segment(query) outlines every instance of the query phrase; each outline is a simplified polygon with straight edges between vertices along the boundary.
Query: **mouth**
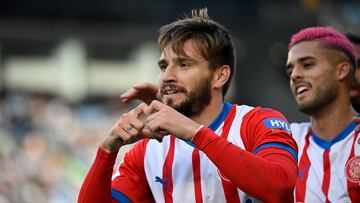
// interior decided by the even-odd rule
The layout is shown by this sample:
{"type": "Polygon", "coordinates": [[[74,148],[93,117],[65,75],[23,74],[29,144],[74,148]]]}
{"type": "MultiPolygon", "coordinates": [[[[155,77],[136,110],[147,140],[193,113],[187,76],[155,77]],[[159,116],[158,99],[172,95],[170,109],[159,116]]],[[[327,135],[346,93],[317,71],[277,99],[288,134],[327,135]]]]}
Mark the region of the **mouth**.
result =
{"type": "Polygon", "coordinates": [[[167,95],[173,95],[179,93],[179,91],[170,89],[166,90],[163,90],[162,93],[164,96],[167,95]]]}
{"type": "Polygon", "coordinates": [[[186,93],[185,89],[181,87],[172,85],[167,85],[169,86],[162,87],[161,90],[161,94],[163,97],[174,96],[172,95],[182,94],[186,93]]]}
{"type": "Polygon", "coordinates": [[[310,90],[309,85],[305,84],[298,84],[296,85],[295,86],[295,91],[294,91],[296,96],[299,97],[303,96],[304,94],[310,90]]]}
{"type": "Polygon", "coordinates": [[[298,95],[303,93],[309,90],[308,87],[304,86],[301,86],[296,89],[296,94],[298,95]]]}

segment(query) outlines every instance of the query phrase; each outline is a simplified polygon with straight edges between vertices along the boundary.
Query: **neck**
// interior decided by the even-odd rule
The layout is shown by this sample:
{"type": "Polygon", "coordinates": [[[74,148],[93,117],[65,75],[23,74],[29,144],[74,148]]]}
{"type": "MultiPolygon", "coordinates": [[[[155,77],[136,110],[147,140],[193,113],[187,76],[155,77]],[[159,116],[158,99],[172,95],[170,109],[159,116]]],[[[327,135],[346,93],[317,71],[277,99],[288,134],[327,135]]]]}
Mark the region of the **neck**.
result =
{"type": "Polygon", "coordinates": [[[216,96],[214,95],[211,100],[210,104],[205,108],[203,112],[199,115],[191,117],[191,119],[198,123],[203,125],[205,126],[209,126],[215,119],[220,113],[222,109],[223,105],[223,103],[222,96],[216,96]]]}
{"type": "Polygon", "coordinates": [[[330,104],[321,109],[320,111],[310,117],[311,123],[311,127],[314,133],[318,136],[325,140],[329,141],[336,137],[339,134],[352,122],[352,118],[358,114],[353,108],[351,104],[348,96],[343,96],[339,95],[337,99],[330,104]]]}

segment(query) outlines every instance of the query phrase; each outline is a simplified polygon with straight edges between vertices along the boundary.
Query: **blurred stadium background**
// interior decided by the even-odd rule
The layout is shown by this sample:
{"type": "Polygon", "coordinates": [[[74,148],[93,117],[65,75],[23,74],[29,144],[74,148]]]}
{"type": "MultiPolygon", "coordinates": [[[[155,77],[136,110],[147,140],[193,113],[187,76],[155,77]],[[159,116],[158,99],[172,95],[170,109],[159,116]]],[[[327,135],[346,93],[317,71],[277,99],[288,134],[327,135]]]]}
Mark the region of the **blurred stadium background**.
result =
{"type": "Polygon", "coordinates": [[[157,36],[159,27],[180,17],[194,8],[208,7],[210,16],[226,26],[233,33],[238,53],[237,70],[228,100],[234,103],[265,106],[279,110],[285,114],[290,121],[306,121],[307,117],[298,112],[288,86],[288,80],[284,70],[288,42],[292,34],[305,27],[320,25],[330,25],[346,33],[360,34],[360,1],[320,0],[289,0],[270,1],[260,0],[246,1],[224,0],[220,2],[213,0],[177,0],[171,1],[161,0],[133,1],[115,0],[68,0],[56,1],[38,0],[28,1],[13,0],[0,2],[0,203],[39,203],[46,202],[55,203],[76,202],[79,188],[94,158],[98,144],[119,116],[137,103],[124,104],[120,102],[119,95],[134,84],[144,82],[156,82],[158,73],[157,62],[159,55],[156,45],[157,36]]]}

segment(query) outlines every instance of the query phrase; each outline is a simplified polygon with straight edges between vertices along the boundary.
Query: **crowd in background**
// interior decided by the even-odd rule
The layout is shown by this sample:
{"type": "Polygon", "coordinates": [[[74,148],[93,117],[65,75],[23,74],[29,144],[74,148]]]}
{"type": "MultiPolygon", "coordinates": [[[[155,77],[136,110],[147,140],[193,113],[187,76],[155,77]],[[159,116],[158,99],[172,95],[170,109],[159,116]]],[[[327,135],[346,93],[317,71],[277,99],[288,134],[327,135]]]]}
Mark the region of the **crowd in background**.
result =
{"type": "Polygon", "coordinates": [[[92,162],[96,152],[96,148],[100,141],[119,115],[128,110],[129,106],[122,104],[119,99],[98,100],[79,104],[72,104],[57,97],[45,95],[22,93],[10,93],[0,98],[0,172],[0,203],[25,203],[29,202],[46,203],[55,203],[76,202],[77,197],[80,186],[92,162]]]}

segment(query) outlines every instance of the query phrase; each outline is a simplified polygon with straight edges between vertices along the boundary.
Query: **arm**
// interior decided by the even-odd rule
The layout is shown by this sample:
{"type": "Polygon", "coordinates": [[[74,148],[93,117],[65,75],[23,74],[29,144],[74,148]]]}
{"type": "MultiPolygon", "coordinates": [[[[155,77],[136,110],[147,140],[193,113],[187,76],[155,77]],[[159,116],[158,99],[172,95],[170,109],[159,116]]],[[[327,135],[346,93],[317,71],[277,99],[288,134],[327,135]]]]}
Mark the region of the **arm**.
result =
{"type": "Polygon", "coordinates": [[[118,201],[112,199],[111,194],[111,178],[116,158],[117,153],[108,153],[103,150],[99,147],[96,158],[87,175],[81,187],[78,199],[79,203],[101,202],[106,203],[114,203],[118,201]]]}
{"type": "MultiPolygon", "coordinates": [[[[111,178],[117,154],[121,146],[133,143],[141,139],[143,140],[136,145],[126,156],[121,168],[126,168],[120,176],[123,180],[122,183],[113,184],[114,187],[121,184],[128,184],[128,190],[124,189],[124,190],[130,197],[135,198],[139,196],[130,196],[134,192],[130,190],[131,185],[137,185],[133,178],[137,175],[141,178],[145,175],[140,171],[143,166],[141,160],[143,156],[142,152],[143,145],[138,144],[143,143],[147,140],[142,138],[151,137],[152,135],[148,129],[144,129],[145,125],[140,118],[140,114],[144,112],[144,110],[148,106],[145,104],[140,104],[128,113],[123,114],[114,125],[109,134],[104,140],[99,149],[95,160],[89,172],[86,177],[79,194],[78,202],[84,203],[91,202],[99,202],[110,203],[116,201],[112,199],[111,192],[111,178]],[[127,175],[134,171],[136,171],[131,175],[127,175]]],[[[143,193],[147,192],[143,189],[143,193]]]]}
{"type": "Polygon", "coordinates": [[[98,202],[107,203],[130,202],[154,202],[149,186],[147,182],[143,164],[144,162],[144,156],[147,144],[150,139],[144,139],[139,142],[126,154],[123,162],[117,170],[113,180],[111,180],[114,165],[117,153],[109,153],[100,148],[98,150],[97,156],[81,188],[78,200],[79,203],[89,203],[98,202]]]}
{"type": "Polygon", "coordinates": [[[141,84],[135,85],[120,96],[120,99],[125,103],[133,100],[138,99],[146,103],[146,104],[150,104],[153,100],[157,100],[158,98],[158,92],[159,88],[155,84],[147,83],[143,83],[141,84]]]}
{"type": "Polygon", "coordinates": [[[285,200],[290,200],[292,196],[297,174],[297,169],[296,162],[292,155],[286,151],[278,148],[271,147],[260,150],[256,155],[248,151],[242,149],[222,138],[207,128],[202,128],[196,135],[192,142],[205,153],[220,170],[227,177],[242,190],[247,193],[266,202],[282,202],[285,200]]]}
{"type": "Polygon", "coordinates": [[[181,139],[191,141],[210,158],[217,167],[239,188],[245,192],[267,202],[283,202],[284,200],[291,200],[297,174],[297,166],[294,156],[289,152],[273,143],[279,143],[283,146],[296,154],[297,147],[289,132],[284,129],[267,127],[264,122],[269,121],[266,119],[273,116],[286,122],[286,119],[272,111],[263,110],[257,114],[248,114],[253,116],[248,118],[244,128],[245,132],[241,132],[243,139],[248,141],[245,145],[247,150],[242,149],[219,136],[208,128],[203,127],[198,130],[201,125],[184,116],[170,107],[157,101],[153,101],[148,108],[148,112],[157,111],[147,117],[149,128],[155,131],[156,130],[162,129],[181,139]]]}

